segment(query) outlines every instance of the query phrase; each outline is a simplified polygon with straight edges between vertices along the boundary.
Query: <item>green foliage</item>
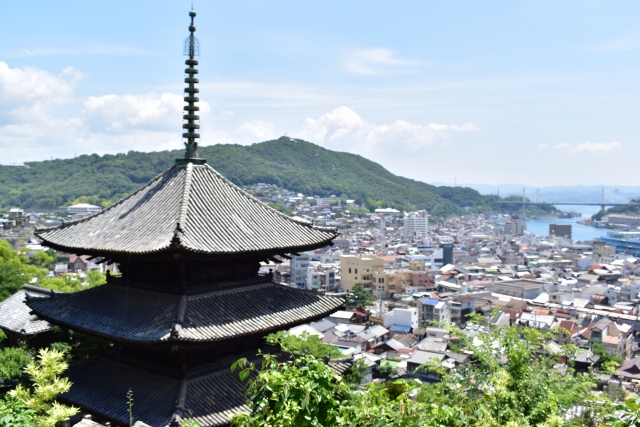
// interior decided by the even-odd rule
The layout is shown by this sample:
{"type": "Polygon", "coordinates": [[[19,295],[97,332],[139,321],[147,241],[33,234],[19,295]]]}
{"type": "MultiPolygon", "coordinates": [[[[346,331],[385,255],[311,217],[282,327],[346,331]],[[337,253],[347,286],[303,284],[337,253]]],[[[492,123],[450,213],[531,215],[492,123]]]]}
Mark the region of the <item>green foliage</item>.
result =
{"type": "Polygon", "coordinates": [[[106,276],[98,271],[88,271],[86,279],[86,283],[81,282],[75,275],[69,275],[60,277],[48,278],[44,278],[40,280],[40,286],[44,288],[50,289],[62,292],[74,292],[102,285],[102,284],[106,283],[106,276]]]}
{"type": "Polygon", "coordinates": [[[630,398],[625,401],[615,406],[615,412],[612,414],[608,414],[605,418],[606,425],[613,427],[636,427],[640,425],[640,404],[636,398],[630,398]]]}
{"type": "Polygon", "coordinates": [[[355,361],[349,371],[342,377],[345,383],[351,386],[355,386],[359,385],[362,381],[364,377],[364,373],[367,368],[366,364],[362,358],[355,361]]]}
{"type": "Polygon", "coordinates": [[[598,365],[611,369],[612,366],[618,367],[622,365],[623,361],[619,356],[613,355],[607,351],[603,344],[599,343],[594,343],[592,346],[592,352],[596,355],[600,356],[600,360],[598,361],[598,365]]]}
{"type": "Polygon", "coordinates": [[[339,414],[343,398],[348,395],[349,389],[325,363],[312,356],[305,356],[284,362],[279,362],[273,355],[264,355],[260,370],[256,373],[256,366],[243,358],[231,366],[232,371],[240,369],[239,376],[243,381],[251,376],[256,377],[248,383],[247,392],[251,412],[234,415],[232,421],[234,425],[250,427],[259,426],[270,426],[293,427],[306,426],[321,427],[338,425],[339,414]]]}
{"type": "Polygon", "coordinates": [[[56,265],[57,258],[54,253],[53,255],[46,251],[39,251],[34,254],[32,261],[33,264],[41,268],[45,268],[50,270],[56,265]]]}
{"type": "Polygon", "coordinates": [[[378,374],[383,377],[390,377],[395,373],[395,369],[394,368],[391,364],[386,361],[382,361],[379,365],[377,369],[378,374]]]}
{"type": "MultiPolygon", "coordinates": [[[[283,137],[279,139],[246,146],[218,144],[199,148],[199,155],[231,181],[240,186],[264,182],[307,195],[329,196],[333,194],[347,195],[370,208],[382,206],[408,210],[427,209],[439,218],[466,213],[469,206],[472,212],[498,211],[497,196],[482,196],[475,190],[459,187],[438,187],[394,175],[381,166],[358,155],[331,151],[305,141],[283,137]]],[[[114,155],[83,155],[75,158],[28,163],[29,168],[0,166],[0,200],[4,206],[20,206],[24,208],[56,208],[80,202],[106,206],[134,191],[173,163],[175,158],[184,156],[182,149],[151,153],[130,152],[114,155]]]]}
{"type": "Polygon", "coordinates": [[[240,379],[248,381],[247,396],[250,413],[236,416],[233,420],[235,425],[252,426],[292,426],[297,425],[366,426],[486,427],[517,426],[531,427],[572,426],[595,426],[603,414],[612,410],[611,403],[602,395],[596,400],[590,393],[596,382],[591,375],[575,374],[570,367],[566,373],[556,369],[560,355],[540,356],[536,352],[549,336],[534,329],[505,327],[480,335],[467,347],[474,353],[475,363],[466,364],[450,371],[442,366],[429,364],[429,368],[443,375],[440,383],[426,384],[413,380],[400,380],[379,384],[370,384],[363,389],[350,389],[342,378],[332,373],[328,366],[310,355],[294,361],[278,363],[274,357],[266,356],[260,370],[243,359],[234,364],[233,369],[240,368],[240,379]],[[574,407],[584,408],[582,413],[565,420],[565,415],[574,407]]]}
{"type": "Polygon", "coordinates": [[[59,341],[52,343],[50,347],[64,353],[67,361],[82,359],[96,355],[101,348],[113,346],[113,343],[101,338],[64,328],[54,326],[53,330],[56,336],[59,341]]]}
{"type": "Polygon", "coordinates": [[[34,278],[44,277],[48,271],[38,268],[37,266],[25,264],[18,254],[13,250],[8,242],[0,239],[0,301],[4,300],[21,289],[23,285],[30,282],[34,278]]]}
{"type": "Polygon", "coordinates": [[[23,370],[26,365],[31,362],[32,358],[28,350],[21,347],[8,347],[0,350],[0,380],[19,381],[22,377],[23,370]]]}
{"type": "Polygon", "coordinates": [[[0,427],[35,427],[34,421],[35,413],[33,410],[27,408],[24,403],[15,397],[7,394],[0,399],[0,427]]]}
{"type": "Polygon", "coordinates": [[[362,283],[356,283],[349,292],[349,296],[347,300],[344,304],[346,308],[360,308],[364,309],[375,301],[375,297],[370,292],[365,289],[362,283]]]}
{"type": "Polygon", "coordinates": [[[33,420],[36,427],[53,427],[59,422],[76,414],[79,409],[61,404],[55,401],[58,394],[66,392],[70,389],[71,383],[60,375],[68,368],[68,364],[64,361],[64,354],[56,350],[41,349],[36,360],[30,362],[24,369],[33,383],[32,387],[19,386],[8,394],[34,412],[33,420]]]}
{"type": "Polygon", "coordinates": [[[335,346],[326,344],[316,335],[311,335],[304,331],[300,337],[291,334],[287,331],[280,331],[271,334],[266,337],[267,342],[272,345],[278,345],[284,351],[297,355],[311,355],[317,357],[321,357],[328,356],[334,358],[342,357],[342,353],[335,346]]]}

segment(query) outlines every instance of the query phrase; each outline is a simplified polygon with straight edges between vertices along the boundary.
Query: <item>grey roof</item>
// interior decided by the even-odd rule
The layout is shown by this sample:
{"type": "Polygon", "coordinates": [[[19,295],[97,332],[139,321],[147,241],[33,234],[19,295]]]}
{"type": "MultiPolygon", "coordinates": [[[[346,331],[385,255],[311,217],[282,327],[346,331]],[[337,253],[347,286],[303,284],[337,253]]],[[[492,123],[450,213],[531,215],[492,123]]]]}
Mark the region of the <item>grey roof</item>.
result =
{"type": "Polygon", "coordinates": [[[113,284],[107,284],[80,292],[67,294],[58,294],[50,298],[31,299],[27,303],[37,314],[53,323],[92,333],[106,338],[130,342],[147,343],[178,342],[211,342],[280,329],[331,313],[343,304],[344,299],[338,296],[321,294],[271,283],[265,283],[236,289],[189,296],[174,295],[144,289],[130,288],[113,284]]]}
{"type": "Polygon", "coordinates": [[[420,350],[427,351],[435,353],[445,353],[449,343],[436,341],[430,338],[426,338],[420,342],[416,347],[420,350]]]}
{"type": "Polygon", "coordinates": [[[420,365],[422,365],[428,362],[433,362],[433,359],[440,361],[443,361],[445,357],[445,353],[436,353],[425,351],[420,350],[416,350],[411,357],[407,361],[407,363],[414,363],[420,365]]]}
{"type": "Polygon", "coordinates": [[[52,326],[46,321],[39,318],[35,315],[31,314],[31,308],[25,304],[27,292],[31,297],[43,297],[51,294],[51,290],[39,288],[31,286],[26,286],[19,291],[0,303],[0,328],[15,333],[22,335],[32,335],[50,330],[52,326]]]}
{"type": "Polygon", "coordinates": [[[47,245],[74,253],[148,254],[172,249],[204,254],[223,255],[257,252],[274,252],[283,253],[326,246],[337,234],[334,228],[315,227],[308,223],[297,221],[269,207],[230,182],[208,165],[194,165],[190,162],[186,166],[174,165],[156,177],[149,183],[131,195],[99,213],[86,218],[66,223],[58,227],[42,229],[35,232],[47,245]]]}
{"type": "MultiPolygon", "coordinates": [[[[183,417],[190,417],[204,427],[223,426],[230,425],[230,416],[241,411],[248,412],[245,395],[246,385],[239,378],[237,372],[231,372],[228,365],[216,368],[202,374],[196,374],[181,379],[149,371],[102,357],[95,357],[74,362],[66,373],[73,385],[68,392],[60,395],[61,400],[80,406],[83,410],[129,426],[129,416],[127,405],[122,403],[122,396],[126,397],[128,390],[133,390],[135,402],[134,411],[135,419],[141,420],[153,427],[163,427],[169,425],[179,402],[183,402],[183,417]]],[[[348,372],[354,362],[351,358],[329,360],[328,365],[336,374],[343,375],[348,372]]],[[[289,360],[290,355],[285,354],[277,356],[279,361],[289,360]]]]}
{"type": "Polygon", "coordinates": [[[226,367],[210,374],[183,381],[179,379],[153,373],[103,358],[91,358],[81,360],[73,364],[66,373],[73,385],[68,392],[60,395],[61,400],[79,406],[84,410],[124,424],[129,425],[129,417],[126,404],[122,404],[122,396],[126,396],[129,389],[133,390],[135,402],[134,413],[135,417],[154,427],[168,425],[174,413],[184,381],[184,405],[191,417],[203,426],[213,426],[228,425],[230,414],[248,410],[244,393],[244,385],[238,377],[237,373],[233,373],[226,367]]]}
{"type": "Polygon", "coordinates": [[[310,326],[319,331],[324,333],[325,332],[331,329],[336,327],[336,323],[332,322],[326,318],[324,319],[319,321],[310,325],[310,326]]]}

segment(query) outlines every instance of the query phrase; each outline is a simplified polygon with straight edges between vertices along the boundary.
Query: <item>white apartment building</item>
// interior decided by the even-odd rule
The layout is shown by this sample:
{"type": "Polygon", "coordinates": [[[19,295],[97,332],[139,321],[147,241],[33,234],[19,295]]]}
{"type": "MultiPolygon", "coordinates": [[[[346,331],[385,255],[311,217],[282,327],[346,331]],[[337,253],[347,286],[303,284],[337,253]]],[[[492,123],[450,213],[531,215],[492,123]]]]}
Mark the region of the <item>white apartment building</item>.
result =
{"type": "Polygon", "coordinates": [[[414,214],[410,214],[404,218],[404,236],[405,240],[411,240],[422,239],[428,236],[428,217],[421,217],[414,214]]]}
{"type": "Polygon", "coordinates": [[[309,263],[310,259],[309,255],[304,253],[298,256],[293,256],[290,262],[290,268],[291,282],[304,287],[307,283],[307,271],[309,267],[309,263]]]}
{"type": "Polygon", "coordinates": [[[404,326],[408,326],[414,329],[418,328],[419,324],[419,315],[418,310],[415,306],[410,308],[396,308],[392,311],[384,314],[384,326],[387,327],[395,325],[404,326]]]}
{"type": "Polygon", "coordinates": [[[84,218],[85,217],[98,213],[102,211],[101,207],[89,204],[83,203],[78,204],[67,207],[67,212],[72,215],[74,219],[84,218]]]}

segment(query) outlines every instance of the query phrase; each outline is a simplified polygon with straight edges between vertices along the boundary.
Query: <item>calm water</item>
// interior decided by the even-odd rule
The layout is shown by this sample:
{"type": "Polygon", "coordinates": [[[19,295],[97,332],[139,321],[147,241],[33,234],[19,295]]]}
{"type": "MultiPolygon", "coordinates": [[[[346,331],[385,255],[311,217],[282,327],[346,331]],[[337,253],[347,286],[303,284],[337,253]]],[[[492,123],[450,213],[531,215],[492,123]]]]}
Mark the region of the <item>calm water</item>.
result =
{"type": "Polygon", "coordinates": [[[574,211],[582,213],[582,217],[572,218],[545,218],[537,220],[528,218],[525,222],[527,226],[527,231],[544,236],[548,236],[549,232],[549,224],[572,224],[572,239],[581,241],[590,240],[604,236],[610,230],[581,225],[576,223],[578,220],[582,220],[596,213],[601,209],[597,206],[590,206],[570,205],[564,206],[556,206],[559,210],[566,211],[574,211]]]}

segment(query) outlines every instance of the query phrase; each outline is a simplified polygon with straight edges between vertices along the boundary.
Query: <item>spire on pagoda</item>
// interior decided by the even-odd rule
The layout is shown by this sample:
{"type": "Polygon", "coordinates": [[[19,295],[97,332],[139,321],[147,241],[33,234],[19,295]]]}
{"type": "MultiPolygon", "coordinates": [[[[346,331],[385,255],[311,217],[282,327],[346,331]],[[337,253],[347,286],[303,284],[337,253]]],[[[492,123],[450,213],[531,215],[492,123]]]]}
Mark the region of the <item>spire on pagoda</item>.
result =
{"type": "Polygon", "coordinates": [[[184,106],[185,114],[182,119],[186,120],[182,127],[187,131],[181,135],[188,140],[185,143],[186,150],[185,155],[185,159],[198,159],[197,152],[199,133],[196,133],[200,126],[196,121],[200,120],[200,116],[195,113],[199,111],[199,107],[195,104],[200,100],[196,95],[200,92],[195,86],[199,81],[195,76],[198,72],[197,68],[198,62],[195,57],[200,56],[198,39],[194,35],[195,29],[194,22],[196,11],[192,10],[188,13],[191,18],[191,23],[189,27],[190,35],[185,39],[184,48],[184,55],[189,56],[185,63],[188,67],[185,72],[188,76],[184,81],[189,85],[184,89],[185,94],[184,101],[188,104],[184,106]]]}

